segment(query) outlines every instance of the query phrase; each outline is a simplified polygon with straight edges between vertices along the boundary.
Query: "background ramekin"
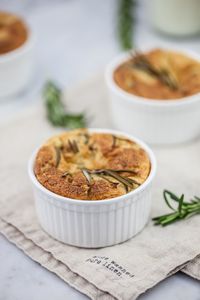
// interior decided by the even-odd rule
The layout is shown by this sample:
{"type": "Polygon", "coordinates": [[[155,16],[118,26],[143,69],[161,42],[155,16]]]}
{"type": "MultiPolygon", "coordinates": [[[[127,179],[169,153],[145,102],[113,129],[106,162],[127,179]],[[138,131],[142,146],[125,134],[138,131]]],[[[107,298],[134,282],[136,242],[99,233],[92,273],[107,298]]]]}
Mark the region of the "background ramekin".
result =
{"type": "Polygon", "coordinates": [[[196,34],[200,32],[200,13],[199,15],[200,7],[200,1],[196,0],[152,0],[148,2],[148,7],[151,21],[154,27],[164,33],[177,36],[185,36],[192,35],[196,34]]]}
{"type": "Polygon", "coordinates": [[[111,199],[95,201],[76,200],[60,196],[51,192],[41,185],[36,178],[33,169],[36,153],[36,151],[30,160],[28,169],[30,178],[33,185],[37,214],[41,225],[45,231],[58,240],[68,244],[80,247],[93,248],[109,246],[123,242],[132,237],[142,230],[148,220],[151,206],[151,190],[156,168],[156,163],[154,155],[149,147],[141,141],[131,136],[117,131],[101,129],[91,129],[90,132],[104,132],[119,135],[123,135],[128,138],[137,142],[146,151],[149,156],[151,164],[151,171],[146,181],[139,187],[135,190],[125,195],[111,199]]]}
{"type": "MultiPolygon", "coordinates": [[[[200,93],[185,98],[170,100],[157,100],[144,98],[139,96],[130,94],[119,87],[115,82],[113,78],[113,74],[117,67],[120,65],[130,57],[130,53],[123,53],[115,58],[106,68],[105,77],[110,97],[111,114],[114,125],[117,129],[122,130],[137,136],[147,142],[153,144],[172,144],[185,142],[193,139],[200,135],[200,93]]],[[[167,49],[182,53],[195,59],[200,61],[200,55],[190,51],[177,49],[167,49]]]]}
{"type": "Polygon", "coordinates": [[[18,48],[12,51],[0,55],[0,101],[7,97],[12,96],[24,90],[30,81],[33,74],[34,60],[34,52],[35,38],[33,33],[30,27],[25,23],[28,30],[28,37],[24,44],[23,44],[18,48]]]}

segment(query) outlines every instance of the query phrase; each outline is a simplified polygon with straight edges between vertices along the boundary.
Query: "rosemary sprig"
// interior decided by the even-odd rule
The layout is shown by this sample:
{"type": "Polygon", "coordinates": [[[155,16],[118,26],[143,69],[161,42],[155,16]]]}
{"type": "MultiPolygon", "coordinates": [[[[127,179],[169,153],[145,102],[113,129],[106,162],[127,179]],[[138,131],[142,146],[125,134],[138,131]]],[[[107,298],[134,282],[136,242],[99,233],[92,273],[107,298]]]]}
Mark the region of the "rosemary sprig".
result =
{"type": "Polygon", "coordinates": [[[58,127],[67,127],[72,129],[74,128],[78,128],[85,127],[86,125],[86,120],[84,115],[82,114],[72,114],[66,113],[64,105],[61,99],[62,94],[60,89],[52,82],[47,82],[44,88],[43,93],[44,98],[47,111],[47,117],[51,124],[58,127]]]}
{"type": "Polygon", "coordinates": [[[136,0],[119,0],[118,15],[118,35],[121,46],[124,50],[131,49],[133,46],[133,36],[134,16],[134,11],[136,0]]]}
{"type": "Polygon", "coordinates": [[[135,184],[139,186],[141,184],[136,180],[131,178],[127,178],[127,179],[131,184],[135,184]]]}
{"type": "Polygon", "coordinates": [[[136,54],[133,54],[131,60],[131,65],[132,67],[143,71],[156,78],[171,89],[174,90],[178,89],[178,84],[176,81],[169,72],[165,69],[159,69],[155,68],[143,54],[136,52],[136,54]]]}
{"type": "Polygon", "coordinates": [[[105,174],[110,176],[114,178],[118,181],[125,185],[127,187],[133,188],[132,187],[132,185],[125,177],[121,176],[114,171],[112,170],[105,170],[105,174]]]}
{"type": "Polygon", "coordinates": [[[170,191],[166,190],[164,190],[163,195],[165,201],[168,207],[174,211],[174,212],[160,216],[153,218],[154,224],[157,225],[165,226],[178,221],[188,218],[194,216],[192,215],[200,214],[200,198],[196,196],[189,202],[185,202],[184,199],[184,194],[183,194],[179,197],[170,191]],[[173,202],[172,201],[176,202],[178,208],[174,208],[171,203],[173,202]]]}
{"type": "Polygon", "coordinates": [[[82,172],[86,178],[89,183],[91,183],[91,175],[97,175],[102,178],[102,174],[104,179],[105,179],[104,176],[109,176],[113,178],[125,186],[126,192],[128,192],[128,188],[133,188],[133,184],[141,185],[140,184],[140,183],[133,179],[119,175],[120,172],[127,172],[131,173],[132,171],[134,174],[134,170],[120,170],[102,169],[92,170],[86,169],[82,169],[82,172]]]}
{"type": "Polygon", "coordinates": [[[111,184],[111,185],[116,186],[120,183],[118,182],[114,182],[107,178],[106,175],[100,174],[97,175],[100,177],[111,184]]]}

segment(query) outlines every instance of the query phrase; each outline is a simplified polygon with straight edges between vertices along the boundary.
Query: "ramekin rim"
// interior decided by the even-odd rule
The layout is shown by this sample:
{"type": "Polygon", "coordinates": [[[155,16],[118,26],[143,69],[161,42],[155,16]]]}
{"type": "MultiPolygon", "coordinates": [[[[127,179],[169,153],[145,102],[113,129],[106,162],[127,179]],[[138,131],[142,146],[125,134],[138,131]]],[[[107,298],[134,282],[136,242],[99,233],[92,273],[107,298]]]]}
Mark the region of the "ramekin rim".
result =
{"type": "MultiPolygon", "coordinates": [[[[107,85],[114,93],[118,94],[126,100],[130,102],[131,103],[136,103],[142,105],[154,107],[172,107],[179,106],[188,105],[194,102],[198,102],[199,100],[200,92],[193,95],[176,99],[168,99],[170,100],[162,99],[152,99],[143,97],[129,93],[124,90],[118,86],[116,82],[114,81],[113,74],[117,67],[121,65],[130,55],[130,51],[126,51],[119,54],[112,59],[107,65],[105,71],[105,80],[107,85]]],[[[180,53],[182,53],[190,57],[199,61],[200,63],[200,55],[196,52],[192,50],[187,49],[183,49],[175,47],[166,47],[163,49],[171,51],[176,51],[180,53]]],[[[152,47],[144,50],[146,51],[145,52],[155,48],[157,47],[152,47]]],[[[161,48],[162,50],[162,47],[158,47],[161,48]]]]}
{"type": "Polygon", "coordinates": [[[144,142],[138,138],[124,132],[116,130],[110,129],[92,128],[88,128],[89,131],[94,132],[98,132],[107,133],[125,136],[131,140],[135,141],[137,143],[145,150],[149,157],[151,165],[151,169],[149,174],[147,178],[144,183],[142,183],[139,187],[124,195],[118,197],[106,199],[98,200],[86,200],[69,198],[62,196],[50,191],[41,184],[37,179],[35,175],[33,170],[33,166],[38,148],[33,152],[31,157],[28,163],[28,173],[32,183],[41,191],[54,198],[54,200],[59,201],[65,203],[79,205],[103,205],[103,204],[107,205],[117,203],[134,196],[145,189],[151,183],[155,176],[157,165],[155,156],[153,152],[149,146],[144,142]]]}
{"type": "Polygon", "coordinates": [[[26,27],[28,34],[27,38],[24,43],[17,48],[3,54],[0,54],[0,64],[6,63],[6,62],[16,58],[17,57],[24,54],[27,51],[31,48],[32,48],[35,43],[36,37],[33,30],[32,29],[30,24],[22,18],[23,21],[26,27]]]}

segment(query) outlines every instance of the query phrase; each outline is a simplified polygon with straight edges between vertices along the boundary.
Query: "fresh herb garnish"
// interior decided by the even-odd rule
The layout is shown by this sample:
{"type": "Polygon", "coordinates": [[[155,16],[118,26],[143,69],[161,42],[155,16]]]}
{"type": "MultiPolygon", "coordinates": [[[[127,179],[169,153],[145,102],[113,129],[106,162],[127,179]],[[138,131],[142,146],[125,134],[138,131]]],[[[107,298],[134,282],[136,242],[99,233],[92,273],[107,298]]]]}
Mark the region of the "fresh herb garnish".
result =
{"type": "Polygon", "coordinates": [[[131,178],[126,178],[129,182],[129,183],[139,185],[141,184],[136,180],[131,178]]]}
{"type": "Polygon", "coordinates": [[[67,127],[72,129],[86,127],[86,120],[84,115],[82,114],[72,114],[66,113],[64,105],[61,99],[62,94],[60,89],[52,82],[47,82],[44,88],[43,93],[44,98],[47,111],[47,117],[51,124],[58,127],[67,127]]]}
{"type": "Polygon", "coordinates": [[[121,46],[124,50],[131,49],[133,46],[133,37],[134,17],[134,11],[136,0],[119,0],[118,17],[118,35],[121,46]]]}
{"type": "Polygon", "coordinates": [[[127,191],[128,191],[128,187],[131,188],[133,187],[132,183],[131,183],[127,180],[128,179],[116,173],[115,171],[111,170],[106,170],[105,174],[110,176],[112,177],[123,184],[125,186],[126,190],[127,191]]]}
{"type": "Polygon", "coordinates": [[[137,174],[138,172],[138,170],[126,169],[118,169],[113,171],[117,172],[121,172],[130,173],[137,174]]]}
{"type": "Polygon", "coordinates": [[[91,176],[87,169],[81,169],[82,172],[86,179],[90,186],[92,180],[91,176]]]}
{"type": "Polygon", "coordinates": [[[55,148],[55,155],[56,153],[55,164],[56,168],[57,168],[60,162],[61,157],[61,153],[60,148],[56,147],[55,148]]]}
{"type": "Polygon", "coordinates": [[[75,154],[79,152],[79,149],[76,141],[74,139],[73,141],[69,140],[68,141],[68,149],[74,153],[75,154]]]}
{"type": "Polygon", "coordinates": [[[160,216],[156,217],[151,220],[153,220],[155,225],[160,225],[165,226],[178,221],[188,218],[194,216],[192,215],[200,214],[200,198],[195,196],[194,197],[190,202],[185,202],[184,199],[184,194],[183,194],[179,197],[177,196],[173,193],[167,190],[164,190],[163,195],[165,201],[168,207],[174,211],[174,212],[160,216]],[[175,208],[171,205],[172,201],[176,202],[178,206],[175,208]]]}
{"type": "Polygon", "coordinates": [[[107,178],[106,175],[100,174],[97,175],[100,177],[111,184],[111,185],[116,186],[120,183],[118,182],[114,182],[107,178]]]}
{"type": "Polygon", "coordinates": [[[116,180],[120,183],[124,185],[126,189],[126,192],[128,192],[128,188],[133,188],[133,184],[137,184],[139,187],[140,183],[133,179],[119,175],[120,172],[136,173],[135,172],[134,170],[120,170],[104,169],[90,170],[85,168],[81,170],[83,174],[86,178],[89,183],[91,183],[91,179],[92,175],[96,175],[102,178],[102,176],[105,180],[105,176],[109,176],[116,180]]]}
{"type": "Polygon", "coordinates": [[[153,66],[147,58],[142,54],[137,52],[131,56],[131,67],[141,70],[152,76],[156,78],[165,85],[169,87],[170,89],[174,90],[178,89],[178,85],[177,82],[173,76],[172,76],[168,70],[164,69],[158,69],[153,66]]]}

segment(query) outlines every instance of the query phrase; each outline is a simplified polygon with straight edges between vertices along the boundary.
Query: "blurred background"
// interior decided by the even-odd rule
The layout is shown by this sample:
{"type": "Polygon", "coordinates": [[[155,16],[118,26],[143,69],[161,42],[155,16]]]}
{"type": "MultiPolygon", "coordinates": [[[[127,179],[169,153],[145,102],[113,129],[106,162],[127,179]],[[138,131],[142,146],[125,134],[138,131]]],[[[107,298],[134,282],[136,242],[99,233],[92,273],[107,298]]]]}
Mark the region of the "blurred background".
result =
{"type": "Polygon", "coordinates": [[[16,13],[22,16],[31,26],[36,38],[35,59],[35,73],[29,86],[24,93],[3,101],[0,101],[0,119],[7,118],[10,113],[14,111],[20,110],[31,102],[36,101],[38,92],[46,79],[52,79],[59,83],[61,87],[65,87],[69,88],[99,73],[103,72],[105,66],[110,60],[114,56],[125,48],[129,48],[130,45],[124,47],[123,43],[120,39],[120,30],[129,31],[130,23],[130,13],[132,18],[132,28],[127,37],[132,40],[132,46],[141,50],[150,47],[163,46],[176,46],[200,51],[200,38],[198,33],[200,30],[200,0],[154,0],[150,1],[146,0],[141,0],[135,1],[131,0],[109,0],[105,1],[91,0],[6,0],[0,0],[0,10],[4,10],[16,13]],[[177,26],[176,19],[181,27],[181,33],[177,26]]]}

